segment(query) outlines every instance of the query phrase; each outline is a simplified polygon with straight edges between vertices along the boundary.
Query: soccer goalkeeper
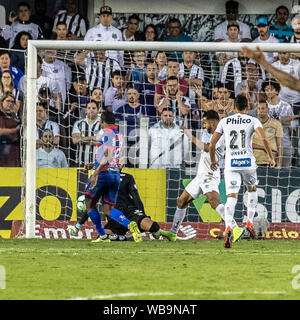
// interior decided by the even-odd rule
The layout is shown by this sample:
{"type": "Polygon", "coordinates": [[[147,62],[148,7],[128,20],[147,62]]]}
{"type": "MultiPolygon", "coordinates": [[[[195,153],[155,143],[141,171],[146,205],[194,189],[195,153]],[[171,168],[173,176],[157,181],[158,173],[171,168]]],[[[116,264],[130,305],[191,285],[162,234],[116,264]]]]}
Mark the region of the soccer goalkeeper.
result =
{"type": "MultiPolygon", "coordinates": [[[[135,221],[142,232],[151,232],[155,239],[157,239],[162,235],[171,241],[174,236],[172,233],[161,229],[157,222],[151,220],[151,218],[145,214],[144,206],[140,198],[136,185],[134,177],[128,173],[120,172],[120,186],[117,201],[115,208],[122,212],[130,221],[135,221]]],[[[104,228],[109,237],[110,240],[125,241],[132,238],[125,237],[128,229],[117,222],[109,218],[107,223],[104,228]]],[[[69,235],[76,236],[79,230],[89,217],[87,213],[85,212],[79,221],[75,226],[68,226],[69,235]]],[[[98,238],[92,241],[93,242],[98,242],[98,238]]],[[[89,169],[90,165],[86,165],[86,169],[89,169]]]]}

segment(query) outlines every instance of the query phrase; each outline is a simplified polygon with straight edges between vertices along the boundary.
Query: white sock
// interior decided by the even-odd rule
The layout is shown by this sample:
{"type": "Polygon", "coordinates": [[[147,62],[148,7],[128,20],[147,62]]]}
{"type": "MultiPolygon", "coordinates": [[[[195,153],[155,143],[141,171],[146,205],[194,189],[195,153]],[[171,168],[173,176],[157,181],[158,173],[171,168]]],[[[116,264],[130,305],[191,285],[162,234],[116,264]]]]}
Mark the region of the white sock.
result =
{"type": "Polygon", "coordinates": [[[220,204],[216,207],[215,211],[216,210],[221,217],[224,222],[225,220],[225,208],[224,204],[220,204]]]}
{"type": "Polygon", "coordinates": [[[253,223],[253,219],[256,211],[257,201],[258,201],[257,196],[257,192],[255,191],[251,192],[248,192],[247,210],[247,220],[250,220],[251,223],[253,223]]]}
{"type": "Polygon", "coordinates": [[[229,226],[232,230],[234,226],[232,222],[233,222],[234,218],[233,220],[235,210],[236,202],[237,204],[237,199],[233,197],[228,197],[225,206],[225,231],[229,226]]]}
{"type": "Polygon", "coordinates": [[[185,217],[186,213],[186,208],[184,209],[180,209],[177,207],[175,212],[172,225],[171,232],[177,234],[180,226],[182,223],[185,217]]]}
{"type": "MultiPolygon", "coordinates": [[[[225,206],[223,204],[219,204],[217,208],[216,209],[216,210],[219,214],[224,222],[225,220],[225,206]]],[[[233,229],[237,226],[236,220],[235,222],[235,219],[232,219],[231,226],[232,230],[233,229]]]]}

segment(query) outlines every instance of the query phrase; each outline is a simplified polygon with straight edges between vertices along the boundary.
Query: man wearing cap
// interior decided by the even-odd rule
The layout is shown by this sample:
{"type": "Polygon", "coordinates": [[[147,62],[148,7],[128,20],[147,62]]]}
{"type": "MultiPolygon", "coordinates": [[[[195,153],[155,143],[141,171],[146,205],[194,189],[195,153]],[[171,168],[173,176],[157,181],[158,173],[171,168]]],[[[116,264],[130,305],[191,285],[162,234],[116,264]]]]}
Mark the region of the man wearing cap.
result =
{"type": "MultiPolygon", "coordinates": [[[[273,36],[269,34],[269,25],[268,18],[265,16],[261,15],[257,17],[256,24],[259,35],[259,36],[252,41],[255,43],[279,43],[279,40],[277,39],[273,36]]],[[[268,63],[272,64],[273,62],[277,60],[278,53],[274,52],[265,52],[265,56],[268,63]]]]}
{"type": "MultiPolygon", "coordinates": [[[[104,6],[100,8],[99,17],[100,23],[93,27],[88,30],[84,38],[85,41],[122,41],[122,34],[120,30],[111,25],[112,21],[112,8],[108,6],[104,6]]],[[[117,60],[122,68],[124,64],[124,55],[123,51],[119,51],[113,50],[115,51],[106,51],[109,58],[117,60]]]]}
{"type": "Polygon", "coordinates": [[[218,25],[217,26],[214,31],[214,40],[217,42],[228,40],[227,30],[227,26],[229,22],[230,21],[234,21],[238,23],[239,27],[239,40],[242,42],[251,42],[251,36],[250,29],[248,25],[238,20],[239,3],[238,2],[233,0],[228,0],[225,5],[226,15],[226,20],[222,23],[218,25]]]}

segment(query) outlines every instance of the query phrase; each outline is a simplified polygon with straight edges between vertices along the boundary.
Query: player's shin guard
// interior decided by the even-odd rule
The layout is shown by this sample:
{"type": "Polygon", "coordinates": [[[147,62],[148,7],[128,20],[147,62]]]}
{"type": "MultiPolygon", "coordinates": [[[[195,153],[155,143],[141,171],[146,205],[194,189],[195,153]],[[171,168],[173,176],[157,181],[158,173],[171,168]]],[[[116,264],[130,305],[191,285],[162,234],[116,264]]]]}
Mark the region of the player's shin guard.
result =
{"type": "Polygon", "coordinates": [[[225,231],[229,226],[232,230],[233,228],[233,219],[235,210],[236,202],[237,204],[237,199],[233,197],[228,197],[225,206],[225,231]]]}
{"type": "Polygon", "coordinates": [[[127,228],[129,228],[130,220],[128,220],[122,212],[115,208],[110,211],[110,218],[116,221],[120,224],[127,228]]]}
{"type": "Polygon", "coordinates": [[[257,203],[257,192],[255,191],[253,192],[248,192],[247,209],[247,222],[248,220],[252,223],[253,223],[253,219],[255,214],[257,203]]]}
{"type": "Polygon", "coordinates": [[[90,211],[89,210],[88,215],[91,219],[96,228],[97,232],[99,233],[100,237],[102,237],[106,235],[106,233],[102,224],[101,218],[100,214],[97,209],[94,209],[90,211]]]}
{"type": "Polygon", "coordinates": [[[186,213],[186,209],[180,209],[177,207],[174,215],[173,222],[171,230],[171,232],[177,234],[180,226],[182,223],[185,217],[186,213]]]}

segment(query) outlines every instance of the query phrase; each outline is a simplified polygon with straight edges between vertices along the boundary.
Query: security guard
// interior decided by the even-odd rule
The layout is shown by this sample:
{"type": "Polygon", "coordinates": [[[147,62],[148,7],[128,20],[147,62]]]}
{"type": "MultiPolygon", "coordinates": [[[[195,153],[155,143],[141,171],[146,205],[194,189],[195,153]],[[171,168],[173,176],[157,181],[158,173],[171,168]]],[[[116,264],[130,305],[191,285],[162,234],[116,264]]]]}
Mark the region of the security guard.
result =
{"type": "MultiPolygon", "coordinates": [[[[122,41],[122,34],[120,30],[115,27],[111,25],[112,19],[112,8],[108,6],[104,6],[100,8],[99,17],[100,23],[94,27],[88,30],[85,36],[84,40],[89,41],[122,41]]],[[[124,51],[119,51],[113,50],[115,51],[107,51],[108,57],[114,59],[118,61],[122,68],[124,64],[124,51]]]]}

